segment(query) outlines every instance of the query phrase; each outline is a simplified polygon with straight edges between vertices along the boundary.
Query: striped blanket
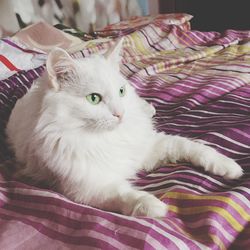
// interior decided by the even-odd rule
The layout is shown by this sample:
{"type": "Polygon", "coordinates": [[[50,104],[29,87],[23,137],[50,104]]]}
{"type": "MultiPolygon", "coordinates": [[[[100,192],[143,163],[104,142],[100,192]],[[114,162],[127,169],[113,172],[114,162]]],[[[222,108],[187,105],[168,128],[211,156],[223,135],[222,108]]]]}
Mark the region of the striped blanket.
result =
{"type": "MultiPolygon", "coordinates": [[[[12,177],[14,170],[13,157],[7,147],[4,134],[4,128],[10,112],[16,100],[22,96],[43,71],[44,67],[39,65],[28,70],[19,71],[8,78],[0,81],[0,174],[0,249],[158,249],[193,249],[250,249],[250,39],[250,31],[242,31],[228,30],[223,33],[194,31],[189,29],[189,17],[179,23],[170,23],[166,15],[155,18],[132,21],[107,27],[102,36],[113,34],[114,37],[124,36],[122,72],[141,96],[153,104],[156,109],[157,129],[170,134],[177,134],[204,142],[237,161],[243,167],[245,174],[240,180],[229,181],[217,176],[209,175],[202,170],[187,163],[169,164],[149,174],[141,172],[136,180],[130,180],[140,189],[152,193],[168,204],[170,210],[164,219],[136,218],[108,212],[72,202],[59,194],[41,187],[36,187],[26,182],[15,181],[12,177]]],[[[113,41],[109,39],[104,42],[90,43],[83,50],[76,52],[73,56],[80,57],[99,52],[112,45],[113,41]]]]}

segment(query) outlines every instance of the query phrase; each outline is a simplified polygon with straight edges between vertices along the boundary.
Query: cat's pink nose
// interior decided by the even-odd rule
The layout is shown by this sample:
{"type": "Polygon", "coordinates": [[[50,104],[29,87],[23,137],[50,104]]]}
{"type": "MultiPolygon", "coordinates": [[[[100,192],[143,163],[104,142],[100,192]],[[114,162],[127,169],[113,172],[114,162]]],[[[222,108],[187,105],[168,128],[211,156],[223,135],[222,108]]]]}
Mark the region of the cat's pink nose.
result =
{"type": "Polygon", "coordinates": [[[123,117],[123,114],[121,113],[114,113],[113,116],[116,117],[121,121],[122,117],[123,117]]]}

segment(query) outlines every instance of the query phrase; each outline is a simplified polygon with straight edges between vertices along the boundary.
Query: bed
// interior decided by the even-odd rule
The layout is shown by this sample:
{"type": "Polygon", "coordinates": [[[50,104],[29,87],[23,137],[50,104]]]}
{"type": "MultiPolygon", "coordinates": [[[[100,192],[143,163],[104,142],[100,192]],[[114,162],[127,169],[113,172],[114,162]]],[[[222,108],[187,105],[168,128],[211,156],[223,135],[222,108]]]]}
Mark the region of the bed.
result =
{"type": "Polygon", "coordinates": [[[250,249],[250,31],[228,30],[221,33],[215,32],[203,32],[192,30],[189,22],[192,16],[185,14],[167,14],[154,17],[139,17],[113,25],[108,26],[103,30],[90,35],[65,27],[58,29],[43,23],[39,23],[20,31],[13,36],[2,39],[0,43],[0,212],[0,249],[158,249],[193,249],[250,249]],[[121,71],[142,97],[153,104],[156,109],[155,118],[158,130],[169,134],[180,135],[208,144],[222,153],[236,160],[244,170],[244,176],[237,180],[228,180],[209,174],[185,162],[163,166],[151,173],[140,172],[131,182],[141,190],[146,190],[168,204],[169,211],[165,218],[159,219],[132,217],[104,211],[68,200],[62,195],[40,186],[33,185],[27,181],[15,179],[15,160],[12,153],[8,148],[4,131],[10,113],[17,99],[23,96],[35,80],[39,78],[43,72],[47,53],[54,45],[67,49],[74,57],[86,57],[95,53],[102,53],[120,37],[124,37],[121,71]]]}

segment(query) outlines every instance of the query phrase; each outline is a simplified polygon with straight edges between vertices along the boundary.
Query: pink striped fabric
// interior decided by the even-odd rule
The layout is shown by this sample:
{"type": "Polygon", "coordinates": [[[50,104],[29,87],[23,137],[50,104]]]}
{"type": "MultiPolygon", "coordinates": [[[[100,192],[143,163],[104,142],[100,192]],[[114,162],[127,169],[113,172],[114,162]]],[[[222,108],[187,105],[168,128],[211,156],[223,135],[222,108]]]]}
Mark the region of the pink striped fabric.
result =
{"type": "MultiPolygon", "coordinates": [[[[22,72],[0,82],[0,141],[0,221],[0,249],[181,249],[250,249],[250,243],[250,87],[250,31],[241,31],[229,30],[223,33],[194,31],[183,28],[177,24],[170,24],[162,17],[140,26],[131,24],[125,33],[120,32],[117,36],[124,35],[123,62],[121,69],[123,74],[136,89],[138,93],[156,107],[157,128],[170,134],[178,134],[205,142],[226,155],[233,158],[244,168],[245,174],[241,179],[233,181],[224,180],[220,177],[207,174],[200,169],[186,163],[172,164],[162,167],[150,174],[141,172],[136,180],[131,180],[138,188],[154,194],[169,205],[169,212],[164,219],[136,218],[107,212],[83,205],[74,203],[59,194],[41,187],[35,187],[26,182],[17,182],[11,177],[14,170],[13,158],[7,147],[4,135],[4,128],[10,112],[16,100],[22,96],[43,71],[43,66],[22,72]]],[[[84,57],[107,48],[111,43],[105,43],[95,46],[91,46],[73,55],[77,57],[84,57]]]]}

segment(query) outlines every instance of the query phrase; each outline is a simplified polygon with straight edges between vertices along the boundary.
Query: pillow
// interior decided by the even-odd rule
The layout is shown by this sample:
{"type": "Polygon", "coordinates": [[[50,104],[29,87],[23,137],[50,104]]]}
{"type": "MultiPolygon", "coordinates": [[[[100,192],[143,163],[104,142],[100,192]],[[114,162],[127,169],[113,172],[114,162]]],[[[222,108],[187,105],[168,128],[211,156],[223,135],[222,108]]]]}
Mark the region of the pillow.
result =
{"type": "Polygon", "coordinates": [[[103,31],[99,31],[95,32],[99,37],[102,33],[104,37],[105,36],[109,35],[110,36],[116,37],[121,35],[125,35],[130,33],[149,24],[154,24],[158,26],[165,25],[175,25],[185,30],[190,30],[190,22],[189,22],[193,17],[194,16],[184,13],[174,13],[170,14],[161,14],[156,16],[152,16],[134,17],[128,20],[119,22],[119,23],[106,26],[103,31]]]}

